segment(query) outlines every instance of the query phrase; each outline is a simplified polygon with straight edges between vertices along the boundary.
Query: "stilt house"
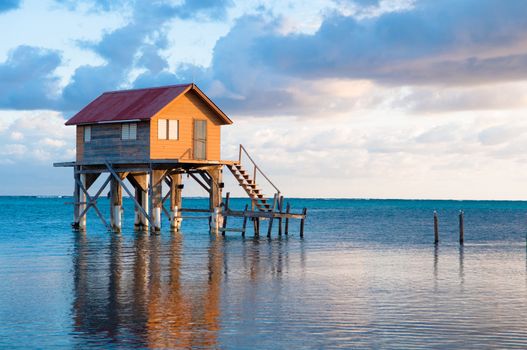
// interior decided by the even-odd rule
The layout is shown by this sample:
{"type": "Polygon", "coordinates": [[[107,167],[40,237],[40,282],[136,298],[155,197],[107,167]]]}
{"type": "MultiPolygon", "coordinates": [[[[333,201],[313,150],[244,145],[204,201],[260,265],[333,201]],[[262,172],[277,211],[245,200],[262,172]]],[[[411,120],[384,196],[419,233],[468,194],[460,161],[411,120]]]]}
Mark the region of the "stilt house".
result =
{"type": "MultiPolygon", "coordinates": [[[[161,229],[161,214],[165,212],[173,230],[179,229],[185,208],[181,208],[182,174],[188,174],[209,193],[209,209],[185,209],[189,211],[208,212],[212,230],[226,232],[226,216],[244,216],[243,234],[247,217],[258,223],[260,218],[270,219],[269,233],[273,218],[280,220],[294,218],[304,218],[305,214],[282,213],[283,200],[278,189],[261,170],[241,144],[238,160],[221,160],[221,126],[233,124],[228,116],[193,83],[161,87],[107,92],[98,97],[67,121],[66,125],[76,125],[76,162],[54,163],[55,166],[70,166],[74,168],[75,185],[74,196],[74,228],[85,230],[87,210],[92,207],[103,222],[110,230],[121,231],[121,210],[123,189],[135,202],[135,228],[149,228],[155,232],[161,229]],[[222,204],[222,169],[225,165],[230,170],[251,200],[251,208],[241,212],[232,211],[228,207],[228,199],[222,204]],[[110,183],[110,225],[98,209],[96,200],[110,183]],[[267,181],[276,192],[272,201],[263,194],[256,182],[257,173],[262,181],[267,181]],[[93,197],[87,192],[102,173],[109,173],[108,178],[93,197]],[[243,168],[242,159],[253,168],[251,173],[243,168]],[[125,178],[134,187],[131,191],[124,183],[125,178]],[[170,206],[168,211],[163,204],[170,198],[170,206]],[[163,196],[163,183],[170,190],[163,196]]],[[[255,225],[255,233],[260,229],[255,225]]]]}

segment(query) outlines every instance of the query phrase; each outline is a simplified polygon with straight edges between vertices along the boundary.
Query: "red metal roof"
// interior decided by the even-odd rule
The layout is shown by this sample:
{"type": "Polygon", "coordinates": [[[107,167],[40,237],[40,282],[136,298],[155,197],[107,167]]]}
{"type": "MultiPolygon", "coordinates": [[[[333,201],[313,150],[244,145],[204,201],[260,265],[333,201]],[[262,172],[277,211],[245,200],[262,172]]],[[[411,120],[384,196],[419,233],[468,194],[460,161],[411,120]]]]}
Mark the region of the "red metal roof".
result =
{"type": "Polygon", "coordinates": [[[232,122],[218,107],[193,84],[181,84],[169,86],[142,89],[105,92],[86,106],[66,122],[66,125],[89,124],[104,122],[117,122],[127,120],[147,120],[151,118],[164,107],[176,98],[192,89],[196,91],[201,98],[214,110],[225,124],[231,124],[232,122]]]}

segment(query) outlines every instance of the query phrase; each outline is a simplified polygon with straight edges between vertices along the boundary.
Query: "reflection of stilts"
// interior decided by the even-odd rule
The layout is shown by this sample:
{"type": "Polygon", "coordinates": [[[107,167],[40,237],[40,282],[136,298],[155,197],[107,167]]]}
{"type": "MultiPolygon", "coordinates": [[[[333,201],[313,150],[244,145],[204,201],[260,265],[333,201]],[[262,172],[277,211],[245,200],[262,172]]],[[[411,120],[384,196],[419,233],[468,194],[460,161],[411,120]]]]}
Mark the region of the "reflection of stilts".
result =
{"type": "Polygon", "coordinates": [[[74,317],[74,324],[76,331],[81,330],[87,316],[88,311],[86,307],[87,301],[88,280],[87,279],[88,251],[86,234],[78,232],[75,237],[75,246],[73,255],[74,277],[74,299],[73,303],[74,317]]]}
{"type": "Polygon", "coordinates": [[[73,306],[75,331],[91,335],[96,334],[113,342],[118,342],[124,333],[126,341],[133,341],[135,345],[159,348],[183,348],[200,347],[213,348],[217,347],[217,333],[220,328],[220,301],[223,270],[223,239],[213,239],[209,248],[208,277],[205,288],[195,288],[204,281],[195,281],[195,274],[184,288],[181,272],[182,256],[182,236],[176,233],[172,236],[170,247],[165,251],[161,236],[137,233],[132,246],[126,247],[122,236],[114,235],[106,241],[96,240],[89,245],[85,234],[79,233],[76,240],[74,256],[74,299],[73,306]],[[184,290],[197,291],[196,295],[186,294],[184,290]]]}
{"type": "Polygon", "coordinates": [[[120,294],[121,296],[122,269],[121,252],[122,254],[122,237],[119,235],[112,235],[110,247],[110,255],[109,274],[110,278],[109,285],[109,297],[107,310],[108,314],[109,333],[112,338],[117,337],[117,332],[120,322],[119,314],[121,309],[119,299],[120,294]]]}
{"type": "Polygon", "coordinates": [[[156,250],[152,251],[151,267],[150,274],[151,278],[150,291],[150,297],[148,307],[148,341],[149,347],[158,348],[188,348],[192,346],[191,339],[192,316],[189,304],[182,290],[180,276],[181,252],[181,236],[177,233],[173,235],[171,242],[170,267],[169,282],[165,287],[162,283],[159,253],[159,245],[156,245],[156,250]]]}
{"type": "Polygon", "coordinates": [[[143,332],[147,317],[146,304],[148,293],[148,274],[149,266],[148,258],[149,246],[148,242],[149,236],[145,233],[139,232],[135,235],[134,246],[133,277],[132,286],[133,295],[129,297],[132,301],[131,306],[132,306],[131,313],[133,326],[141,340],[145,341],[143,332]]]}
{"type": "Polygon", "coordinates": [[[204,296],[204,335],[202,341],[203,342],[202,346],[211,348],[217,344],[217,333],[220,328],[220,303],[221,287],[223,264],[223,240],[219,238],[211,239],[211,245],[209,249],[209,262],[208,266],[209,274],[207,290],[204,296]]]}
{"type": "Polygon", "coordinates": [[[462,287],[464,284],[464,247],[465,246],[461,245],[459,247],[459,271],[460,283],[462,287]]]}
{"type": "Polygon", "coordinates": [[[434,286],[434,290],[437,291],[438,287],[438,262],[439,256],[438,258],[439,250],[439,245],[435,244],[437,245],[434,245],[434,259],[433,266],[434,286]]]}

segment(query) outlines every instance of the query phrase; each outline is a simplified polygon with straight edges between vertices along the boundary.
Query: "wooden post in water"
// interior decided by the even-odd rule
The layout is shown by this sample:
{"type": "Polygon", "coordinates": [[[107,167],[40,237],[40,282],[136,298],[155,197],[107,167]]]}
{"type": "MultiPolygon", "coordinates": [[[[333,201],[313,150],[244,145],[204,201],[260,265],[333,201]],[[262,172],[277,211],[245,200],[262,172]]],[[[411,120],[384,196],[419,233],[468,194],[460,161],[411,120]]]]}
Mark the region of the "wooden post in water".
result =
{"type": "Polygon", "coordinates": [[[436,211],[434,211],[434,243],[437,244],[438,244],[439,240],[439,236],[438,221],[438,216],[436,211]]]}
{"type": "MultiPolygon", "coordinates": [[[[122,189],[119,182],[114,178],[112,177],[110,184],[110,207],[111,227],[113,231],[118,233],[121,232],[121,222],[122,194],[122,189]]],[[[120,176],[122,174],[117,174],[120,176]]]]}
{"type": "Polygon", "coordinates": [[[242,237],[246,236],[245,235],[246,228],[248,217],[246,216],[248,208],[248,205],[245,205],[244,212],[243,224],[242,231],[242,237]]]}
{"type": "Polygon", "coordinates": [[[461,210],[460,209],[459,216],[459,241],[460,245],[463,245],[464,243],[464,212],[461,210]]]}
{"type": "Polygon", "coordinates": [[[253,220],[254,229],[254,233],[255,237],[258,237],[260,232],[259,233],[260,221],[258,217],[254,217],[253,220]]]}
{"type": "MultiPolygon", "coordinates": [[[[283,205],[284,197],[282,196],[280,196],[278,210],[279,208],[279,213],[282,214],[283,212],[283,205]]],[[[281,236],[282,234],[282,218],[281,216],[278,220],[278,235],[281,236]]]]}
{"type": "Polygon", "coordinates": [[[179,173],[170,175],[171,182],[170,180],[170,228],[172,232],[180,231],[182,218],[181,220],[180,210],[182,206],[182,175],[179,173]]]}
{"type": "MultiPolygon", "coordinates": [[[[225,204],[223,209],[226,213],[229,209],[230,195],[230,191],[226,193],[225,204]]],[[[227,224],[227,217],[225,214],[223,217],[223,221],[222,225],[223,229],[222,231],[222,235],[225,236],[226,232],[227,224]]]]}
{"type": "MultiPolygon", "coordinates": [[[[149,187],[151,174],[147,173],[144,176],[144,188],[141,192],[141,205],[146,213],[150,215],[151,208],[150,204],[151,200],[151,195],[149,187]]],[[[140,221],[142,225],[142,229],[147,232],[150,224],[148,219],[141,211],[140,216],[140,221]]]]}
{"type": "Polygon", "coordinates": [[[217,236],[219,232],[219,227],[222,227],[223,217],[220,207],[222,203],[222,166],[212,166],[208,168],[207,167],[206,171],[210,178],[209,206],[210,211],[215,215],[215,219],[216,221],[211,228],[211,232],[214,231],[217,236]]]}
{"type": "Polygon", "coordinates": [[[300,226],[300,237],[303,237],[304,235],[304,231],[305,217],[307,214],[307,208],[303,208],[302,212],[303,218],[301,219],[300,226]]]}
{"type": "Polygon", "coordinates": [[[73,195],[74,207],[74,218],[73,225],[72,225],[74,230],[79,230],[79,218],[80,210],[79,212],[80,204],[80,193],[81,191],[79,186],[77,182],[80,182],[80,175],[78,172],[79,167],[75,167],[74,170],[74,191],[73,195]]]}
{"type": "MultiPolygon", "coordinates": [[[[268,228],[267,237],[271,237],[272,231],[273,219],[274,219],[272,215],[269,219],[269,223],[268,228]]],[[[278,195],[276,194],[275,193],[273,200],[273,206],[271,212],[273,214],[276,208],[278,199],[278,195]]]]}
{"type": "Polygon", "coordinates": [[[136,204],[134,207],[134,230],[148,230],[148,219],[143,213],[142,208],[147,214],[149,211],[148,200],[149,179],[149,175],[146,173],[137,173],[135,174],[128,174],[126,178],[132,185],[134,189],[133,197],[134,197],[136,204]]]}
{"type": "MultiPolygon", "coordinates": [[[[79,213],[85,213],[81,216],[79,216],[78,221],[79,219],[78,226],[80,231],[86,231],[86,215],[85,211],[87,204],[87,197],[84,191],[80,189],[79,196],[79,213]]],[[[79,174],[79,179],[81,186],[85,188],[86,190],[86,174],[79,174]]]]}
{"type": "MultiPolygon", "coordinates": [[[[287,217],[286,216],[285,222],[285,226],[284,231],[285,235],[288,235],[289,222],[289,218],[287,217]]],[[[290,212],[290,203],[288,202],[286,206],[286,213],[289,214],[290,212]]]]}
{"type": "Polygon", "coordinates": [[[153,169],[150,179],[151,205],[152,203],[151,214],[151,218],[154,227],[151,227],[151,232],[160,232],[161,228],[161,218],[162,193],[162,182],[166,171],[161,170],[157,170],[153,169]]]}

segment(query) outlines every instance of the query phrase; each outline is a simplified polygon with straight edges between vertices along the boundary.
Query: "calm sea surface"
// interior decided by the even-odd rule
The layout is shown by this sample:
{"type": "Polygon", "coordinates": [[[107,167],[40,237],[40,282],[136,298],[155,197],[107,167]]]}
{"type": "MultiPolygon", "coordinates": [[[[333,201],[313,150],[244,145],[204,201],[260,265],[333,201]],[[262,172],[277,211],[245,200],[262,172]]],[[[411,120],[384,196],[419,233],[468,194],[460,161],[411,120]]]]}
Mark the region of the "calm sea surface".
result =
{"type": "MultiPolygon", "coordinates": [[[[244,240],[239,233],[230,233],[224,238],[210,237],[205,220],[184,220],[181,234],[150,235],[133,232],[133,203],[125,200],[124,231],[121,235],[108,233],[93,213],[89,214],[87,234],[71,232],[72,207],[64,204],[71,198],[0,197],[0,348],[106,348],[327,349],[331,348],[450,349],[527,348],[527,261],[526,256],[527,202],[355,200],[290,200],[294,208],[309,207],[304,240],[298,237],[298,221],[292,221],[289,236],[266,238],[266,221],[262,225],[263,236],[253,240],[252,229],[244,240]],[[465,246],[461,249],[457,243],[457,215],[460,208],[465,210],[465,246]],[[437,248],[433,243],[433,209],[439,212],[441,243],[437,248]]],[[[184,207],[205,207],[204,199],[185,199],[184,207]]],[[[245,201],[235,199],[231,205],[243,208],[245,201]]],[[[101,200],[101,210],[107,213],[107,200],[101,200]]],[[[241,222],[230,219],[229,226],[239,227],[241,222]]]]}

